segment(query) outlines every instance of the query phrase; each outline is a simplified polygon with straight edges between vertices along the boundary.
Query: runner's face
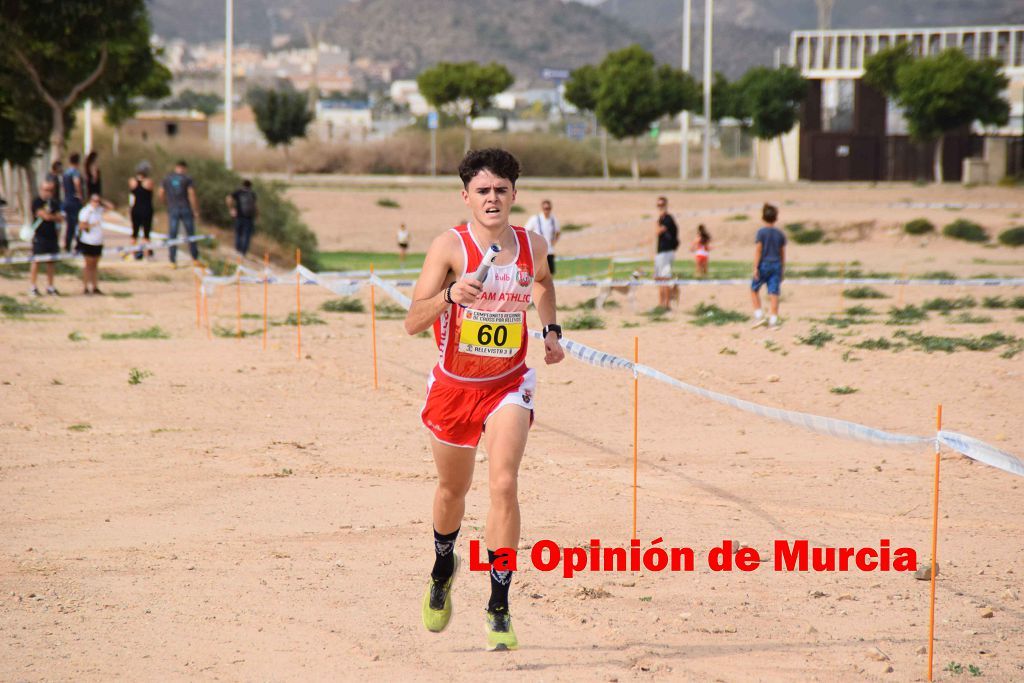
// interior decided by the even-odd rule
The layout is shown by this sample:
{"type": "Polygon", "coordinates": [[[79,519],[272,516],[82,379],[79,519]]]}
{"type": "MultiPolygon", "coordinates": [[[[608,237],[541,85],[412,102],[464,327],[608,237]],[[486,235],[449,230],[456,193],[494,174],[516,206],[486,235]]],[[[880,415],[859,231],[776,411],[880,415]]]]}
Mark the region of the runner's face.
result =
{"type": "Polygon", "coordinates": [[[475,224],[488,229],[502,229],[508,225],[509,214],[516,197],[516,192],[510,180],[495,175],[485,168],[472,178],[466,189],[461,193],[466,204],[471,210],[475,224]]]}

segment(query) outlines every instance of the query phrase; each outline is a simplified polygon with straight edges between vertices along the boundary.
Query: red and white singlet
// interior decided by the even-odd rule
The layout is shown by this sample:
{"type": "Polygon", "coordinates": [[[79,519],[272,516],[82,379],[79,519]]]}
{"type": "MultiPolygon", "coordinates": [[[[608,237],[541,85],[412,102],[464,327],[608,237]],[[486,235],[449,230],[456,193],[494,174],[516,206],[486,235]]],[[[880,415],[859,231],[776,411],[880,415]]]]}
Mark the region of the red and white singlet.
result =
{"type": "MultiPolygon", "coordinates": [[[[510,226],[516,239],[517,253],[514,261],[506,265],[492,265],[477,301],[465,309],[457,304],[450,304],[434,324],[435,339],[439,349],[439,361],[434,370],[435,379],[444,383],[453,383],[467,388],[484,389],[507,385],[510,379],[525,373],[528,335],[525,312],[531,302],[534,277],[533,255],[527,231],[522,227],[510,226]]],[[[465,266],[460,278],[476,271],[483,258],[484,248],[475,241],[468,224],[452,228],[461,240],[465,266]]]]}

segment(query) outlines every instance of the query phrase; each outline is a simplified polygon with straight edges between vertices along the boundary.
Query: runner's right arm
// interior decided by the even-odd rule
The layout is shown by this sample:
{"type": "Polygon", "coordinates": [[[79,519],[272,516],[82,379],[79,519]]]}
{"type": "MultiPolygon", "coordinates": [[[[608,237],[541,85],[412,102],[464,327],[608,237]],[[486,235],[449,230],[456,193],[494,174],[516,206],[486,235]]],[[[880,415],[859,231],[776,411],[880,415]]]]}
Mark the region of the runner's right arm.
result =
{"type": "MultiPolygon", "coordinates": [[[[414,335],[429,328],[449,304],[445,300],[445,288],[456,279],[450,274],[461,268],[456,255],[460,248],[457,236],[449,230],[434,239],[427,253],[421,273],[414,290],[411,305],[404,324],[407,334],[414,335]]],[[[464,305],[472,304],[480,294],[483,285],[478,281],[468,276],[454,283],[451,292],[452,301],[464,305]]]]}

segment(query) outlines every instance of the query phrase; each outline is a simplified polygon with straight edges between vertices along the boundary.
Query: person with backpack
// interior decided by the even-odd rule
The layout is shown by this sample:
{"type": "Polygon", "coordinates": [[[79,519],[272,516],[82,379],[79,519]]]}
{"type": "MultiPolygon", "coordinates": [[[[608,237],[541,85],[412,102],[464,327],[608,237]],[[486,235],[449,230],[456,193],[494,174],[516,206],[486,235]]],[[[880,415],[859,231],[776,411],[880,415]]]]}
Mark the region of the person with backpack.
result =
{"type": "MultiPolygon", "coordinates": [[[[177,239],[180,224],[184,224],[188,237],[195,237],[195,217],[198,213],[198,201],[193,181],[187,173],[187,163],[183,160],[179,160],[175,165],[174,172],[165,177],[160,187],[159,194],[161,199],[167,203],[169,231],[169,240],[177,239]]],[[[194,240],[189,242],[190,253],[193,261],[199,261],[199,252],[197,244],[194,240]]],[[[172,267],[176,267],[176,246],[172,245],[169,249],[169,259],[172,267]]]]}
{"type": "Polygon", "coordinates": [[[242,182],[241,187],[226,197],[226,202],[231,215],[234,219],[235,239],[236,251],[244,257],[247,253],[255,226],[255,221],[258,216],[257,195],[253,190],[251,181],[247,179],[242,182]]]}
{"type": "MultiPolygon", "coordinates": [[[[657,208],[660,214],[657,221],[656,238],[655,280],[671,280],[673,276],[672,268],[676,251],[680,245],[678,234],[678,227],[672,215],[668,213],[668,202],[666,197],[662,196],[657,199],[657,208]]],[[[673,286],[659,286],[659,307],[669,310],[673,294],[673,286]]]]}
{"type": "Polygon", "coordinates": [[[63,200],[60,205],[65,217],[65,226],[64,247],[66,252],[72,252],[76,242],[78,218],[79,213],[83,207],[86,196],[82,173],[79,168],[81,158],[79,153],[74,153],[69,156],[69,166],[62,174],[63,200]]]}

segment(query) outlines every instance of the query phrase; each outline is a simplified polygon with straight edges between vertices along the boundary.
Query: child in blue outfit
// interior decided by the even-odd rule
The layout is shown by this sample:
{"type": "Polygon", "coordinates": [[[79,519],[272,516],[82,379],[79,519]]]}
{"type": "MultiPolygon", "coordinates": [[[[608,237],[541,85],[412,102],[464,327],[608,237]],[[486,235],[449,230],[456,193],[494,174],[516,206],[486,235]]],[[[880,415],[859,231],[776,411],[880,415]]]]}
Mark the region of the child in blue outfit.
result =
{"type": "Polygon", "coordinates": [[[777,328],[780,324],[778,315],[780,287],[784,274],[786,237],[783,231],[774,226],[778,217],[778,208],[766,203],[762,210],[762,216],[765,226],[759,229],[755,238],[755,247],[753,276],[751,284],[751,293],[755,319],[754,328],[767,324],[772,328],[777,328]],[[765,319],[760,298],[759,291],[766,284],[769,297],[770,317],[765,319]]]}

